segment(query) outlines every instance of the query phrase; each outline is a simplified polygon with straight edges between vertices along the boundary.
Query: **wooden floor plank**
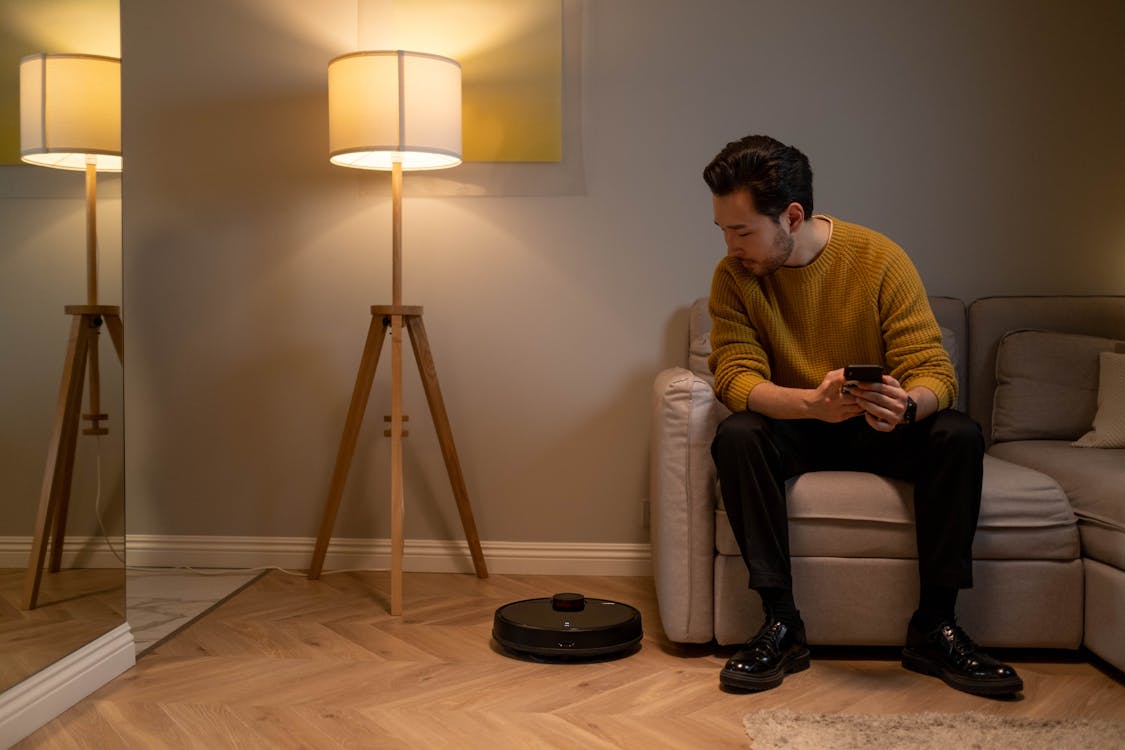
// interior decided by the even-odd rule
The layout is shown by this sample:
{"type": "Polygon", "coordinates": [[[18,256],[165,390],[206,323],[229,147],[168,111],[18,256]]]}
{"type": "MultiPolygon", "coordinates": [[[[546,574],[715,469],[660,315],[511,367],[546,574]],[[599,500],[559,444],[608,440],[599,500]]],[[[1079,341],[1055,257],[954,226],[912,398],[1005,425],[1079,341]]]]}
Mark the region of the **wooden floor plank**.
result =
{"type": "Polygon", "coordinates": [[[0,661],[0,692],[8,688],[125,622],[125,574],[123,569],[96,568],[92,569],[68,568],[54,573],[45,572],[41,581],[37,606],[31,610],[24,609],[26,568],[0,569],[0,652],[5,656],[0,661]]]}
{"type": "Polygon", "coordinates": [[[811,669],[787,678],[779,688],[759,694],[730,694],[718,689],[718,672],[733,648],[670,643],[661,632],[651,578],[627,578],[494,575],[484,581],[468,575],[406,574],[405,616],[392,618],[386,611],[389,579],[385,573],[327,573],[319,582],[272,572],[143,656],[133,668],[25,740],[19,748],[394,748],[674,748],[679,747],[746,748],[741,717],[753,710],[783,709],[820,713],[979,712],[1020,717],[1125,719],[1125,680],[1115,671],[1070,654],[1056,654],[1053,661],[1034,651],[1010,654],[1025,681],[1026,691],[1020,700],[991,700],[955,692],[936,679],[903,670],[892,651],[815,650],[811,669]],[[645,634],[641,649],[628,657],[591,663],[554,664],[509,657],[490,640],[493,613],[506,603],[562,591],[627,602],[642,612],[645,634]]]}

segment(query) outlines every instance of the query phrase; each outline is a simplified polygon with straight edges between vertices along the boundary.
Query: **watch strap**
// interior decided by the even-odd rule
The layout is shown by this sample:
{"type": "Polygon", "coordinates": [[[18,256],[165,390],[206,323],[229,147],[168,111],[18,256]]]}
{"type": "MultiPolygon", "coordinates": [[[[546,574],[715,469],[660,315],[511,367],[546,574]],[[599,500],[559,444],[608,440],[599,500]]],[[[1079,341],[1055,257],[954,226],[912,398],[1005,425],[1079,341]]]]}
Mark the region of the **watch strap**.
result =
{"type": "Polygon", "coordinates": [[[917,410],[917,403],[908,394],[906,406],[903,417],[903,424],[914,424],[916,420],[917,410]]]}

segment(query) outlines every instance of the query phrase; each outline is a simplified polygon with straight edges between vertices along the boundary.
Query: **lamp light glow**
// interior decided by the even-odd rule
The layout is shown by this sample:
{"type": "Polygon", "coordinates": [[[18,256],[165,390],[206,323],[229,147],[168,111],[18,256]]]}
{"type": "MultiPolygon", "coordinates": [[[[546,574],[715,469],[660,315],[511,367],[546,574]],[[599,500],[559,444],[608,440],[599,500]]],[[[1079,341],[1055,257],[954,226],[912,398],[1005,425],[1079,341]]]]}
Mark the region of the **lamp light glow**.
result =
{"type": "Polygon", "coordinates": [[[398,50],[356,52],[332,59],[328,71],[329,99],[329,140],[330,162],[342,166],[373,170],[391,170],[397,162],[404,171],[441,169],[456,166],[462,162],[461,111],[461,65],[450,58],[431,54],[398,50]]]}
{"type": "Polygon", "coordinates": [[[83,54],[38,54],[23,57],[20,62],[20,114],[21,160],[30,164],[68,170],[84,170],[92,162],[97,171],[118,172],[122,170],[121,138],[121,62],[116,58],[83,54]]]}

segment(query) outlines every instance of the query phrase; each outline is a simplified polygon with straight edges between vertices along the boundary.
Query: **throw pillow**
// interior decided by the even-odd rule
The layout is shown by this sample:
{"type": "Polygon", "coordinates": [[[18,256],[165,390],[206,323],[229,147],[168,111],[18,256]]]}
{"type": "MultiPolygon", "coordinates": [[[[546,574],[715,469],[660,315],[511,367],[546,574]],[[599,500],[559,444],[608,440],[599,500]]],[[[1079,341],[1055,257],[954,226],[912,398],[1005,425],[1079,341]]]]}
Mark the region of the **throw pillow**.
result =
{"type": "Polygon", "coordinates": [[[994,396],[992,438],[994,442],[1036,439],[1074,440],[1089,430],[1097,410],[1098,356],[1101,351],[1113,351],[1118,341],[1100,337],[1036,330],[1021,330],[1007,333],[998,344],[996,363],[996,388],[994,396]]]}
{"type": "Polygon", "coordinates": [[[1125,353],[1102,352],[1099,356],[1098,410],[1093,422],[1093,429],[1073,444],[1079,447],[1112,448],[1125,448],[1125,353]]]}

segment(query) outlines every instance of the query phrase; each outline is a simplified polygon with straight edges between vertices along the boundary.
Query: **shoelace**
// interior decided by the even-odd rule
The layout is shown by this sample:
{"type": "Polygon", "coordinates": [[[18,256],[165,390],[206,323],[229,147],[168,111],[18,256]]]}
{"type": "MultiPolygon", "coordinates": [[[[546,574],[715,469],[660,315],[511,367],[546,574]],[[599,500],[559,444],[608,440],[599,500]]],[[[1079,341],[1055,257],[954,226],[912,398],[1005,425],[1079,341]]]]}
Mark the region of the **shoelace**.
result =
{"type": "Polygon", "coordinates": [[[942,627],[944,639],[949,644],[954,655],[964,661],[972,660],[977,658],[977,646],[964,630],[954,622],[942,627]]]}
{"type": "Polygon", "coordinates": [[[761,630],[751,643],[752,648],[765,648],[771,655],[775,655],[779,653],[778,645],[781,639],[784,635],[783,630],[786,626],[778,620],[767,627],[761,630]]]}

